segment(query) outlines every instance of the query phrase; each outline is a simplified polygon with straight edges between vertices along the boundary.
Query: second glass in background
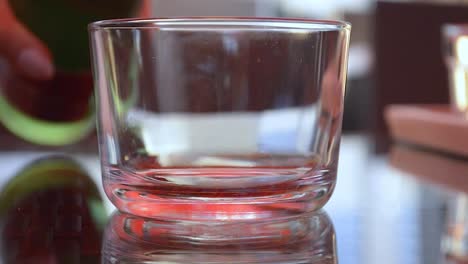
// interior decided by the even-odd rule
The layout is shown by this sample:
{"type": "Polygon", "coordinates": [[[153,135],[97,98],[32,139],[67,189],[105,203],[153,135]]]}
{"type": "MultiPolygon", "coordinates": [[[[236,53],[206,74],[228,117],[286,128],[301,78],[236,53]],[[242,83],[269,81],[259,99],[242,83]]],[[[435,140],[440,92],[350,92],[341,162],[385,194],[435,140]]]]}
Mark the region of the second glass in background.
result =
{"type": "Polygon", "coordinates": [[[468,113],[468,24],[447,24],[442,27],[443,43],[443,54],[446,65],[447,66],[450,91],[450,96],[452,107],[457,111],[464,113],[468,113]]]}

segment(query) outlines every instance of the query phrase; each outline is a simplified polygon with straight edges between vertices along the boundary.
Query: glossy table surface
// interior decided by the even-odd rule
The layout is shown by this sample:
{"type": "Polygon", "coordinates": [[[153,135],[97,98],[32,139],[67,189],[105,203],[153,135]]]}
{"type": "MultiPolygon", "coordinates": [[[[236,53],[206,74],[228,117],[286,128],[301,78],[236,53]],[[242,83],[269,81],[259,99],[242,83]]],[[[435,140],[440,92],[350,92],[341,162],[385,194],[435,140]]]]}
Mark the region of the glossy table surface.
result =
{"type": "Polygon", "coordinates": [[[343,137],[340,158],[337,187],[332,198],[322,211],[285,220],[233,225],[213,222],[207,223],[189,223],[157,222],[117,213],[102,191],[98,156],[93,154],[80,154],[68,152],[65,157],[61,154],[22,150],[16,151],[0,152],[0,235],[0,263],[223,263],[285,263],[406,264],[449,263],[441,249],[441,243],[444,236],[448,202],[460,193],[438,187],[434,184],[425,183],[424,179],[399,170],[389,164],[387,156],[375,156],[369,152],[370,148],[365,137],[348,135],[343,137]]]}

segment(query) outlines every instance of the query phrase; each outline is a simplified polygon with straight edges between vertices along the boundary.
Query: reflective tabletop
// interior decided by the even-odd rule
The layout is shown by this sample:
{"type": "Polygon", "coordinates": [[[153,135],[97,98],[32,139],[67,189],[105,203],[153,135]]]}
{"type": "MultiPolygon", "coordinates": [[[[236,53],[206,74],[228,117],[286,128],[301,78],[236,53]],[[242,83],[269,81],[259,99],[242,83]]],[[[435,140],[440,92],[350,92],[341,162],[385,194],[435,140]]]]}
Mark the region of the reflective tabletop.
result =
{"type": "MultiPolygon", "coordinates": [[[[347,264],[402,263],[420,264],[443,263],[468,263],[459,257],[446,257],[448,221],[450,214],[449,205],[465,206],[460,200],[464,191],[443,187],[390,165],[388,155],[376,156],[370,152],[370,146],[363,136],[346,135],[342,141],[337,185],[331,201],[320,211],[290,218],[246,223],[212,222],[186,222],[156,221],[118,213],[105,196],[101,186],[99,160],[97,154],[60,153],[24,150],[0,152],[0,166],[2,170],[0,177],[0,263],[343,263],[347,264]]],[[[465,233],[463,226],[456,230],[463,230],[452,234],[465,233]]],[[[448,243],[452,246],[461,245],[463,251],[464,244],[448,243]]]]}

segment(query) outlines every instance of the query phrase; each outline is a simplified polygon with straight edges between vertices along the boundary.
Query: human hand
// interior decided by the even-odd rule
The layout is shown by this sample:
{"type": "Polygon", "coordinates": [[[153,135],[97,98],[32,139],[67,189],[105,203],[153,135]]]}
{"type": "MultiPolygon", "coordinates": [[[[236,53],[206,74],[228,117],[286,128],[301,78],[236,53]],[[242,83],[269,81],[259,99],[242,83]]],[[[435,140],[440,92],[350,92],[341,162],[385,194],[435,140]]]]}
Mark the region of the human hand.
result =
{"type": "Polygon", "coordinates": [[[44,44],[17,20],[10,8],[7,0],[0,0],[0,61],[3,59],[7,67],[1,67],[7,69],[1,69],[3,74],[7,71],[11,71],[25,78],[36,80],[47,80],[52,78],[55,71],[50,52],[44,44]]]}

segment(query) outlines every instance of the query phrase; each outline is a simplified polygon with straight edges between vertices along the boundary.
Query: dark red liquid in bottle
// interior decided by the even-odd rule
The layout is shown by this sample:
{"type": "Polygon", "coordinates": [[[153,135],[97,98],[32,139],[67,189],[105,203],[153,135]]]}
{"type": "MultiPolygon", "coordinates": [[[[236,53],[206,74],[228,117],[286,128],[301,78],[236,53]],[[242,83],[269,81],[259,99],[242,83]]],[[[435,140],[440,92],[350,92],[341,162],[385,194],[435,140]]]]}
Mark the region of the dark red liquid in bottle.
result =
{"type": "Polygon", "coordinates": [[[22,112],[34,118],[51,122],[64,122],[77,121],[86,117],[92,111],[91,106],[91,98],[93,87],[92,77],[90,72],[75,73],[57,72],[55,76],[52,80],[44,81],[33,81],[17,76],[12,76],[7,80],[5,88],[3,92],[9,103],[13,105],[22,112]]]}

